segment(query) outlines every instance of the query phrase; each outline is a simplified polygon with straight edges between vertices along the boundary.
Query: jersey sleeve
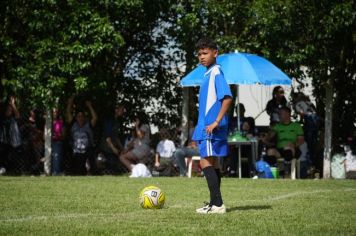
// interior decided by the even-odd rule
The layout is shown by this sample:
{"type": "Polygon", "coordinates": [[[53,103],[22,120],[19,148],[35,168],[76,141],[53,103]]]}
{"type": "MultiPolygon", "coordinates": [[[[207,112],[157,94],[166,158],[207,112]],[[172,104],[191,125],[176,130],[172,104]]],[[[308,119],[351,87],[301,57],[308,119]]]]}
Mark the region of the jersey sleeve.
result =
{"type": "Polygon", "coordinates": [[[217,74],[215,78],[215,83],[217,98],[218,100],[222,100],[226,96],[232,97],[231,91],[229,86],[226,81],[222,72],[218,74],[217,74]]]}

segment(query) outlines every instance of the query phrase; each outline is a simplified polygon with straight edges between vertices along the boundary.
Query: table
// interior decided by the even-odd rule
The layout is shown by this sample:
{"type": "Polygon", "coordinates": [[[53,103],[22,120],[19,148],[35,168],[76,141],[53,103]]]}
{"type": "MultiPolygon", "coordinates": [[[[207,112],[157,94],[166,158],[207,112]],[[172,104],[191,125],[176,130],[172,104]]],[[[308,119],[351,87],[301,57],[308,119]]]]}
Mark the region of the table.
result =
{"type": "Polygon", "coordinates": [[[245,145],[250,145],[251,146],[251,150],[252,162],[253,166],[255,166],[256,161],[258,158],[258,140],[254,139],[250,139],[252,140],[247,140],[241,141],[243,140],[233,141],[228,141],[229,146],[232,146],[239,147],[238,153],[238,166],[239,178],[241,178],[241,149],[240,147],[245,145]]]}

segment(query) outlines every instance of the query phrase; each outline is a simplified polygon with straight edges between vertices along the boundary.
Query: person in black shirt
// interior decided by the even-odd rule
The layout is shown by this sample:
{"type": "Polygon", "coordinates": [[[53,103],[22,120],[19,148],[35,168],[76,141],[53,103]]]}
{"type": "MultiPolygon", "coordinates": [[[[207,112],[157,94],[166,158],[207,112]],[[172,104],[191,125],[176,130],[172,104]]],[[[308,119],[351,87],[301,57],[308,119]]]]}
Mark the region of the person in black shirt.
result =
{"type": "Polygon", "coordinates": [[[270,117],[270,125],[272,126],[280,121],[279,118],[279,113],[281,108],[284,107],[288,106],[287,101],[284,95],[284,89],[280,86],[276,86],[273,90],[272,94],[273,98],[267,103],[266,110],[267,113],[270,117]]]}

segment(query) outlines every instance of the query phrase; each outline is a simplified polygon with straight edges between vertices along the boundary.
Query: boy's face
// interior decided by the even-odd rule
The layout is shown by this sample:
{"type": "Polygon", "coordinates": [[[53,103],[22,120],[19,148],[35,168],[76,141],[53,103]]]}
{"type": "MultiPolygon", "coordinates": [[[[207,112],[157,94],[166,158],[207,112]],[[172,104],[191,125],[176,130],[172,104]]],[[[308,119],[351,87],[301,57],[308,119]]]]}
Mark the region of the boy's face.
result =
{"type": "Polygon", "coordinates": [[[204,48],[198,50],[198,57],[199,61],[202,65],[206,67],[210,67],[212,65],[216,63],[216,58],[218,54],[217,50],[216,49],[204,48]]]}

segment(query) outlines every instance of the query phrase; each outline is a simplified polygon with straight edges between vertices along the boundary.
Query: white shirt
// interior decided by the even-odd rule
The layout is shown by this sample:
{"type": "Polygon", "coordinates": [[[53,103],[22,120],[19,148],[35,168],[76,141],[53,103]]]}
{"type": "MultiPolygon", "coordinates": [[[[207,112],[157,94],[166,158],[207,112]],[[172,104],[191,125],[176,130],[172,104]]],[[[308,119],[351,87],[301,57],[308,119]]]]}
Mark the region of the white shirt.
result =
{"type": "Polygon", "coordinates": [[[346,169],[347,173],[349,171],[356,171],[356,156],[352,155],[352,152],[350,151],[349,150],[346,154],[346,169]]]}
{"type": "Polygon", "coordinates": [[[170,140],[166,139],[165,140],[161,140],[158,144],[156,148],[156,152],[159,153],[160,157],[163,158],[171,158],[176,150],[176,148],[174,142],[170,140]]]}

